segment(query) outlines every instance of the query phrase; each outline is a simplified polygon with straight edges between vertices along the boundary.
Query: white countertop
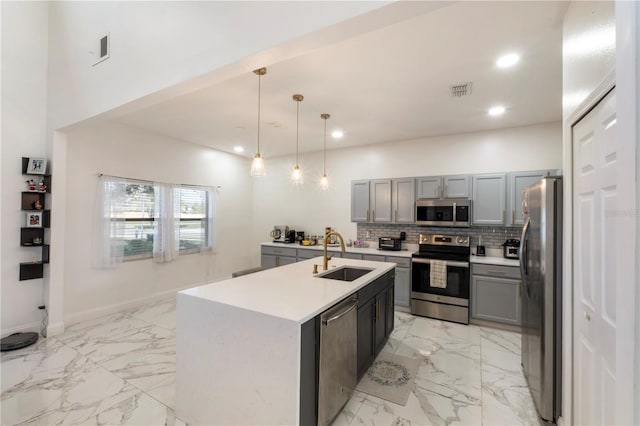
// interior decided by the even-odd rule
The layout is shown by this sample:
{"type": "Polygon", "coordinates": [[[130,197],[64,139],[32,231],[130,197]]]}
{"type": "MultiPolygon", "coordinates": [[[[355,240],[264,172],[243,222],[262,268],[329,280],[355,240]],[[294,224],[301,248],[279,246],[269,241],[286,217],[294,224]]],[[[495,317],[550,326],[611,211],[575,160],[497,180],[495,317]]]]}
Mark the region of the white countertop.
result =
{"type": "MultiPolygon", "coordinates": [[[[399,251],[383,250],[376,248],[346,247],[346,252],[370,255],[390,256],[399,257],[405,257],[410,258],[415,251],[417,251],[417,245],[411,245],[410,243],[408,248],[399,251]]],[[[315,250],[322,252],[324,247],[322,245],[304,246],[297,243],[289,243],[287,244],[283,243],[265,242],[260,245],[265,246],[284,248],[291,248],[315,250]]],[[[326,249],[331,252],[340,252],[341,250],[340,245],[330,246],[326,249]]]]}
{"type": "Polygon", "coordinates": [[[314,264],[322,264],[322,256],[304,261],[189,289],[178,292],[183,294],[296,322],[300,324],[322,312],[337,302],[347,297],[395,267],[396,263],[366,261],[350,259],[334,258],[329,262],[329,270],[339,266],[347,266],[373,268],[374,270],[351,282],[320,278],[312,274],[314,264]]]}
{"type": "Polygon", "coordinates": [[[509,259],[502,257],[486,256],[482,256],[470,255],[470,263],[483,264],[488,264],[502,266],[519,267],[519,259],[509,259]]]}

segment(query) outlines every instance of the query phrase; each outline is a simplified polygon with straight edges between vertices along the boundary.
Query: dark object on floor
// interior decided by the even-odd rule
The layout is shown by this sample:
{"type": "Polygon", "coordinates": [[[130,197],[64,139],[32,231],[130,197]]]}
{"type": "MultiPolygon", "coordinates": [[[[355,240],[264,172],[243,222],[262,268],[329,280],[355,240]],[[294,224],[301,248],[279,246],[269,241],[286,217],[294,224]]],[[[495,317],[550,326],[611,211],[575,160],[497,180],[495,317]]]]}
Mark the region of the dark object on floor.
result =
{"type": "Polygon", "coordinates": [[[237,271],[232,273],[232,278],[238,277],[244,275],[250,274],[256,272],[262,271],[264,269],[261,267],[256,267],[239,271],[237,271]]]}
{"type": "Polygon", "coordinates": [[[37,342],[38,338],[38,334],[34,332],[26,332],[24,333],[15,333],[8,336],[4,338],[0,339],[0,352],[8,351],[20,349],[28,346],[37,342]]]}

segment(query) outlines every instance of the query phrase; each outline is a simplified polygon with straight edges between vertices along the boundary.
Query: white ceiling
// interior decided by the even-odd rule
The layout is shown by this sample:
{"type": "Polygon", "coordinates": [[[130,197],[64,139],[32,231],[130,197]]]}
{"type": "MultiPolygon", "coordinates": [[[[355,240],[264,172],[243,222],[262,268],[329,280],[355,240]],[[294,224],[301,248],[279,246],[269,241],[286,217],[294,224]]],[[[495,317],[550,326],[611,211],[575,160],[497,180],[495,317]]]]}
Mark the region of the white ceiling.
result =
{"type": "MultiPolygon", "coordinates": [[[[342,129],[345,135],[340,141],[327,137],[327,149],[420,138],[421,137],[527,125],[561,120],[562,73],[561,23],[567,3],[549,1],[515,2],[458,2],[426,14],[322,48],[287,61],[268,65],[268,73],[262,78],[261,151],[265,157],[295,153],[296,106],[291,97],[296,92],[305,96],[300,105],[299,138],[301,152],[321,150],[323,145],[323,121],[319,115],[325,112],[332,115],[327,124],[328,133],[337,128],[342,129]],[[499,56],[511,52],[520,53],[520,63],[509,69],[499,69],[494,63],[499,56]],[[450,84],[473,81],[472,95],[454,99],[449,92],[450,84]],[[505,105],[506,113],[500,117],[487,116],[487,108],[497,104],[505,105]]],[[[245,156],[252,157],[256,149],[258,76],[247,72],[220,84],[177,97],[117,118],[119,122],[176,138],[229,152],[237,145],[245,146],[245,156]]]]}

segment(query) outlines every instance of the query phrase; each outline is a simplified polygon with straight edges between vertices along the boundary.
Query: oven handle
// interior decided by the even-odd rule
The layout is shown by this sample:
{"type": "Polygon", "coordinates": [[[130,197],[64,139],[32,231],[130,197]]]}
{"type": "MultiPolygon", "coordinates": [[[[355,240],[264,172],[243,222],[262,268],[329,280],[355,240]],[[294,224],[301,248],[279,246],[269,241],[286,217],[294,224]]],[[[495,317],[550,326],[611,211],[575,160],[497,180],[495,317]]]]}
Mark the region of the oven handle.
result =
{"type": "MultiPolygon", "coordinates": [[[[447,266],[458,267],[469,268],[469,262],[451,261],[446,261],[447,265],[447,266]]],[[[431,259],[427,259],[416,258],[412,259],[412,263],[416,263],[429,264],[431,263],[431,259]]]]}

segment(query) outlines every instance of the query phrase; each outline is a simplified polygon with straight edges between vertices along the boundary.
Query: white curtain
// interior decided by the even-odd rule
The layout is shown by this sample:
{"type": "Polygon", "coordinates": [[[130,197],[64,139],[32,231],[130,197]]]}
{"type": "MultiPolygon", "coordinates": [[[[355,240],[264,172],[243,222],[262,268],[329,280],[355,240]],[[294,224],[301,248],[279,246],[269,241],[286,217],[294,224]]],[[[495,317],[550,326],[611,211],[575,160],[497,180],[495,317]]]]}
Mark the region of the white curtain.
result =
{"type": "Polygon", "coordinates": [[[153,242],[153,262],[168,262],[178,258],[180,242],[179,236],[180,222],[180,200],[176,190],[179,186],[170,184],[156,183],[154,186],[154,199],[155,205],[154,212],[155,230],[153,242]]]}
{"type": "Polygon", "coordinates": [[[215,227],[216,221],[216,208],[217,204],[216,193],[216,188],[205,188],[207,195],[207,214],[206,233],[207,231],[206,240],[208,243],[208,247],[202,247],[200,251],[206,250],[215,253],[216,249],[216,237],[217,235],[215,227]]]}
{"type": "Polygon", "coordinates": [[[94,267],[99,268],[113,268],[123,261],[124,255],[124,242],[116,239],[111,239],[112,227],[122,226],[125,224],[119,224],[111,220],[112,216],[117,216],[117,206],[122,204],[114,202],[125,197],[123,180],[111,176],[101,175],[98,180],[98,187],[96,193],[96,201],[94,211],[94,222],[93,251],[92,262],[94,267]]]}

